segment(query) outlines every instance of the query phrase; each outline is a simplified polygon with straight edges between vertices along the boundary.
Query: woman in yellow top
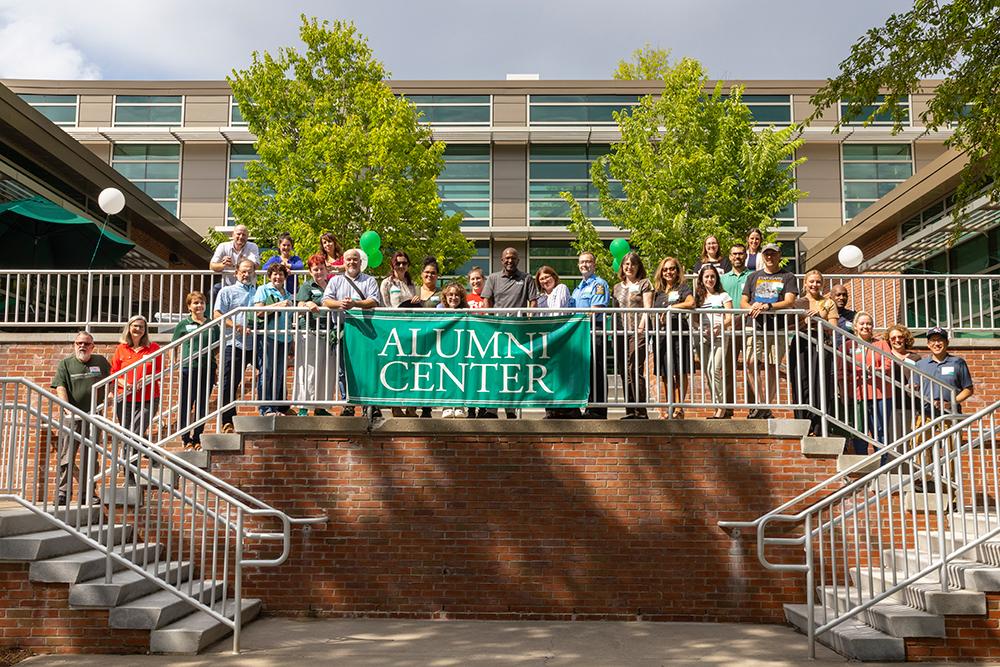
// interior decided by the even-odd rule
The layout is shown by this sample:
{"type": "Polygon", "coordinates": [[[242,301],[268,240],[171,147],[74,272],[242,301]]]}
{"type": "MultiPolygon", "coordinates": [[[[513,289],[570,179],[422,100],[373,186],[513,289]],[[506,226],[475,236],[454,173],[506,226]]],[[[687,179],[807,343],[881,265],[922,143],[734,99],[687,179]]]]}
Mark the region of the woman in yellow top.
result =
{"type": "Polygon", "coordinates": [[[830,352],[820,347],[832,346],[836,342],[828,335],[829,331],[820,333],[821,324],[808,321],[812,318],[824,319],[834,327],[838,324],[839,312],[833,300],[823,294],[823,277],[820,271],[813,270],[805,274],[803,296],[796,301],[795,308],[807,312],[799,321],[798,330],[792,338],[789,347],[788,363],[789,380],[794,393],[793,398],[797,404],[812,406],[815,410],[795,409],[796,419],[807,419],[810,423],[809,435],[818,435],[821,427],[821,416],[814,410],[824,413],[833,402],[833,360],[830,352]],[[820,402],[825,395],[826,406],[820,402]]]}

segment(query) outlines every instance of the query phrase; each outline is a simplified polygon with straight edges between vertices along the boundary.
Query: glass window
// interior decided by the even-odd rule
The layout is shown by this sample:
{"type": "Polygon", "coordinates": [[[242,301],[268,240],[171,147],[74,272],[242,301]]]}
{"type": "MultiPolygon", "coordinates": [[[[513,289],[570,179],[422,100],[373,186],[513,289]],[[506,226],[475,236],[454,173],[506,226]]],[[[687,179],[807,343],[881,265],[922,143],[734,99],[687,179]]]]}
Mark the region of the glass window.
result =
{"type": "Polygon", "coordinates": [[[578,254],[572,247],[569,240],[537,240],[531,239],[528,245],[528,259],[526,271],[533,276],[540,267],[547,265],[554,269],[559,276],[561,281],[572,291],[580,280],[578,264],[578,254]]]}
{"type": "MultiPolygon", "coordinates": [[[[840,111],[841,117],[845,124],[852,125],[861,125],[885,102],[885,95],[878,95],[875,104],[864,106],[858,115],[849,117],[847,114],[847,107],[850,100],[842,100],[840,104],[840,111]]],[[[874,115],[871,125],[892,125],[893,121],[890,113],[888,110],[874,115]]],[[[904,124],[909,124],[910,112],[908,99],[900,102],[898,106],[904,110],[904,124]]]]}
{"type": "Polygon", "coordinates": [[[180,144],[115,144],[112,153],[112,166],[158,203],[173,214],[177,216],[179,199],[180,169],[180,144]]]}
{"type": "Polygon", "coordinates": [[[613,112],[626,110],[638,103],[639,95],[529,95],[529,125],[614,125],[613,112]]]}
{"type": "MultiPolygon", "coordinates": [[[[754,124],[759,125],[789,125],[792,121],[791,95],[761,95],[747,94],[741,96],[741,100],[749,109],[753,117],[754,124]]],[[[729,95],[722,95],[724,99],[729,95]]]]}
{"type": "Polygon", "coordinates": [[[420,121],[424,123],[450,125],[478,125],[489,126],[491,121],[491,97],[487,95],[413,95],[405,98],[415,105],[420,116],[420,121]]]}
{"type": "Polygon", "coordinates": [[[479,267],[487,276],[491,271],[491,252],[490,243],[487,239],[474,241],[475,250],[473,255],[468,261],[447,274],[441,277],[441,284],[446,284],[456,279],[461,279],[461,281],[468,288],[466,277],[473,267],[479,267]]]}
{"type": "Polygon", "coordinates": [[[238,104],[235,98],[231,97],[230,112],[230,126],[246,126],[248,123],[244,120],[238,104]]]}
{"type": "Polygon", "coordinates": [[[228,168],[227,191],[226,219],[225,223],[227,227],[232,227],[236,224],[235,219],[229,209],[228,202],[228,196],[229,186],[234,180],[241,179],[246,177],[246,165],[250,162],[257,160],[259,157],[256,151],[254,144],[231,144],[229,147],[229,159],[228,168]]]}
{"type": "Polygon", "coordinates": [[[114,125],[178,125],[182,124],[183,111],[182,96],[149,96],[117,95],[115,99],[114,112],[114,125]]]}
{"type": "Polygon", "coordinates": [[[898,184],[911,176],[913,169],[910,144],[856,144],[842,144],[842,163],[844,214],[845,223],[851,219],[873,203],[893,190],[898,184]]]}
{"type": "Polygon", "coordinates": [[[73,126],[77,125],[78,95],[51,95],[19,94],[18,96],[55,124],[61,126],[73,126]]]}
{"type": "MultiPolygon", "coordinates": [[[[792,202],[784,207],[776,213],[774,220],[775,226],[795,227],[797,212],[796,202],[792,202]]],[[[780,170],[786,170],[791,168],[792,160],[784,160],[779,163],[780,170]]],[[[796,174],[793,169],[793,176],[796,174]]]]}
{"type": "MultiPolygon", "coordinates": [[[[584,211],[596,226],[610,226],[609,222],[602,214],[597,192],[590,179],[591,164],[595,159],[608,153],[610,149],[609,145],[533,144],[529,146],[528,192],[529,226],[565,226],[569,221],[569,205],[561,199],[560,192],[570,191],[577,199],[584,211]]],[[[621,182],[612,180],[609,184],[614,197],[625,198],[621,182]]]]}
{"type": "Polygon", "coordinates": [[[444,155],[445,166],[438,178],[438,193],[441,199],[441,209],[448,214],[462,213],[463,217],[462,227],[486,227],[490,226],[491,172],[491,150],[489,145],[447,145],[444,155]]]}

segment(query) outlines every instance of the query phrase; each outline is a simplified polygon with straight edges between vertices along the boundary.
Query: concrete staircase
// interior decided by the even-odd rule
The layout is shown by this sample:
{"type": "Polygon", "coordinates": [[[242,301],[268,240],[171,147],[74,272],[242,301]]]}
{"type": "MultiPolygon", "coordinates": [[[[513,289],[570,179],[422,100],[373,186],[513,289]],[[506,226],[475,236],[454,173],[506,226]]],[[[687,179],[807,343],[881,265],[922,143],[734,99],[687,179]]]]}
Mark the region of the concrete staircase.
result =
{"type": "MultiPolygon", "coordinates": [[[[130,529],[124,526],[81,528],[83,532],[94,537],[112,532],[117,551],[147,572],[149,576],[144,576],[112,560],[113,575],[109,584],[105,582],[105,556],[50,520],[49,516],[21,507],[0,507],[0,561],[30,562],[28,577],[32,582],[63,583],[69,586],[69,607],[76,609],[107,609],[110,627],[149,630],[149,650],[154,653],[185,654],[197,653],[231,633],[230,627],[159,586],[151,577],[166,579],[187,593],[205,602],[222,599],[224,589],[221,582],[200,579],[193,566],[185,561],[165,563],[158,558],[164,551],[162,546],[134,540],[130,529]]],[[[58,508],[55,516],[71,525],[87,525],[98,520],[105,508],[97,506],[58,508]]],[[[242,604],[242,618],[244,625],[258,615],[261,601],[245,599],[242,604]]],[[[225,602],[225,615],[232,619],[235,603],[230,599],[225,602]]],[[[125,501],[134,506],[138,499],[125,497],[125,501]]]]}
{"type": "MultiPolygon", "coordinates": [[[[868,661],[903,661],[907,659],[906,640],[912,638],[948,638],[946,620],[948,616],[984,617],[988,614],[987,594],[1000,591],[1000,537],[966,553],[946,566],[949,591],[942,591],[939,570],[929,573],[817,638],[820,643],[853,660],[868,661]]],[[[815,617],[820,625],[834,618],[835,601],[839,598],[841,611],[871,599],[872,590],[877,594],[930,565],[926,549],[918,559],[915,549],[883,549],[880,555],[880,564],[862,568],[863,581],[857,581],[857,571],[851,568],[849,585],[817,587],[815,617]],[[869,591],[868,575],[873,582],[869,591]]],[[[803,632],[807,631],[807,605],[787,603],[784,607],[787,621],[803,632]]],[[[963,545],[963,528],[968,527],[969,542],[973,539],[973,520],[955,518],[953,526],[946,528],[947,538],[954,541],[955,547],[963,545]]],[[[916,532],[916,537],[922,545],[930,544],[933,557],[937,558],[937,530],[916,532]]],[[[998,524],[994,516],[988,526],[995,529],[998,524]]],[[[979,525],[981,535],[987,525],[979,525]]]]}

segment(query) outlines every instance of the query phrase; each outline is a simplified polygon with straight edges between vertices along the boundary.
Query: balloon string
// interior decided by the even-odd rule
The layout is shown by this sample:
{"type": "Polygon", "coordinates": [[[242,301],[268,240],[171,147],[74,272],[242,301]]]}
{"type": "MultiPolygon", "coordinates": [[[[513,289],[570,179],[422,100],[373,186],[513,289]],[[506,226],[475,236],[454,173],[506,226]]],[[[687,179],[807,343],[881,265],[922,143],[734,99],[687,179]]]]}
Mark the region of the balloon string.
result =
{"type": "Polygon", "coordinates": [[[100,231],[88,268],[88,270],[92,269],[94,264],[100,243],[104,235],[104,232],[110,218],[110,214],[106,214],[105,219],[100,229],[100,231]]]}

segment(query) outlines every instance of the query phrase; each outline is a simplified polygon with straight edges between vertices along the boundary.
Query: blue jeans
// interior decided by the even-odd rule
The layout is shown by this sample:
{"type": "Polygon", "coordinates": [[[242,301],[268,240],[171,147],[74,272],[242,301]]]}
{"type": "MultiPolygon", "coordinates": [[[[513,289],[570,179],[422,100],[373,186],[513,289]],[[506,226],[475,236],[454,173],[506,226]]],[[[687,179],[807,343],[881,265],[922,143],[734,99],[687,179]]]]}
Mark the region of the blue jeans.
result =
{"type": "MultiPolygon", "coordinates": [[[[261,368],[260,355],[261,345],[249,337],[246,344],[253,346],[249,349],[239,348],[229,344],[223,350],[223,361],[220,376],[220,406],[226,406],[233,402],[237,389],[243,381],[246,365],[251,364],[257,369],[261,368]]],[[[227,407],[222,414],[222,424],[232,424],[236,411],[236,407],[227,407]]]]}
{"type": "Polygon", "coordinates": [[[182,368],[180,378],[180,393],[178,411],[178,429],[182,434],[182,441],[186,443],[200,443],[200,436],[205,428],[203,424],[197,425],[190,431],[185,430],[193,413],[193,421],[199,421],[205,416],[213,388],[216,382],[216,367],[213,361],[208,369],[198,366],[182,368]]]}
{"type": "Polygon", "coordinates": [[[289,342],[268,336],[264,340],[261,356],[261,362],[259,380],[259,400],[266,402],[258,408],[261,415],[271,411],[283,412],[287,409],[286,396],[287,361],[291,347],[289,342]]]}

